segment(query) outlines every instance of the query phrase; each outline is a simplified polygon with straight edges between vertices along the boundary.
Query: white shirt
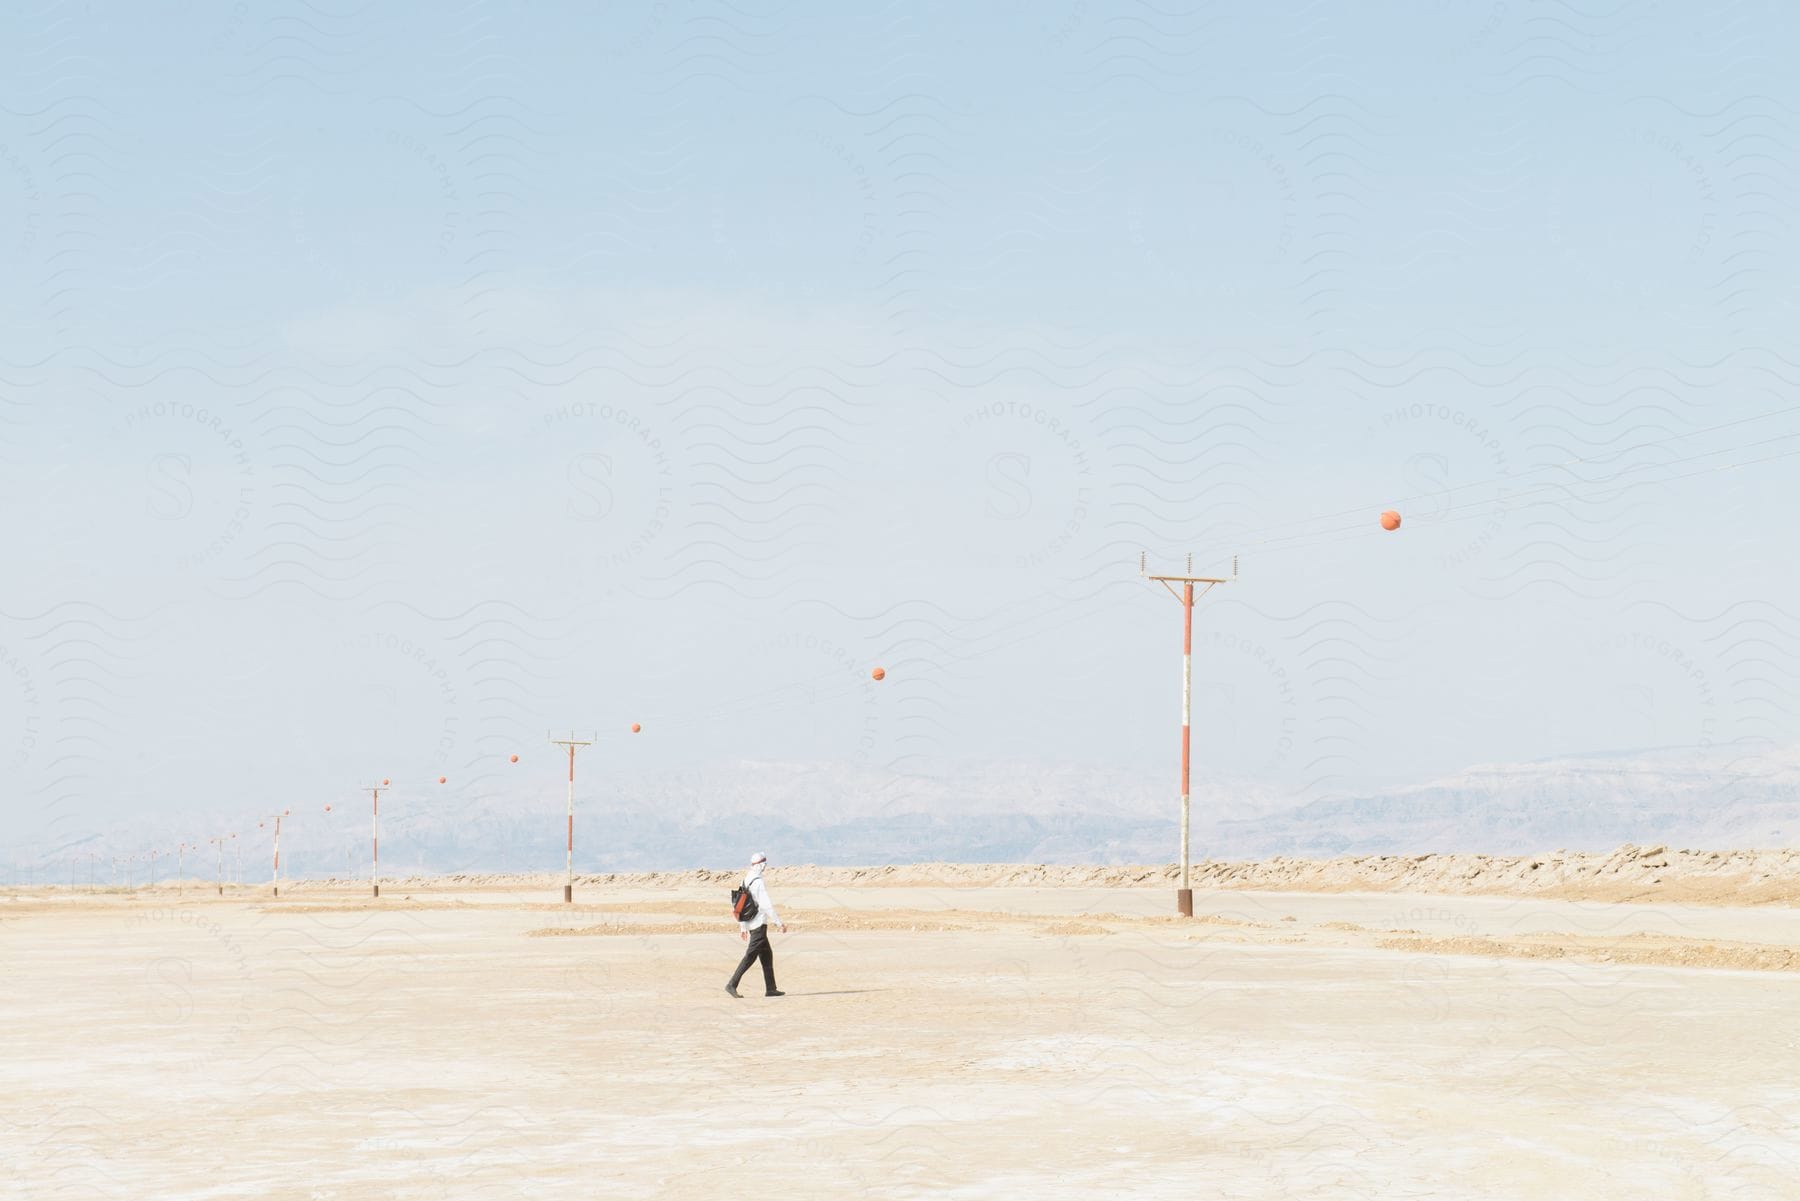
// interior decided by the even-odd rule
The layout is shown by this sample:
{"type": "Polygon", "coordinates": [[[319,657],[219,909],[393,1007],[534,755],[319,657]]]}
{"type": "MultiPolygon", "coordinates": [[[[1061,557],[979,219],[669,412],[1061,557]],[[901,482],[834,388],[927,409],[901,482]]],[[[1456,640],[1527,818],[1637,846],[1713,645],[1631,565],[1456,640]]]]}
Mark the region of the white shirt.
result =
{"type": "Polygon", "coordinates": [[[747,922],[739,921],[740,930],[747,932],[768,925],[779,926],[783,924],[770,899],[766,885],[763,880],[763,865],[759,864],[750,868],[745,877],[744,884],[759,909],[755,918],[747,922]]]}

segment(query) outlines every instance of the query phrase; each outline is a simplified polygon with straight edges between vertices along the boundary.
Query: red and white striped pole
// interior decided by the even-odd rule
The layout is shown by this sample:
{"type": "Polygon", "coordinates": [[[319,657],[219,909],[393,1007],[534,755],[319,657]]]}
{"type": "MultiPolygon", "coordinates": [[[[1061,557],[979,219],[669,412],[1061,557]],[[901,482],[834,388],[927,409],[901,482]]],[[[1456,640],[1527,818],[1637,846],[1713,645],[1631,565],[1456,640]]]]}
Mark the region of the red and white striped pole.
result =
{"type": "Polygon", "coordinates": [[[567,827],[565,903],[572,903],[572,857],[573,835],[575,744],[571,741],[568,747],[567,827]]]}
{"type": "MultiPolygon", "coordinates": [[[[332,812],[332,805],[328,803],[324,805],[323,810],[324,813],[329,814],[332,812]]],[[[347,865],[348,868],[348,862],[347,865]]]]}
{"type": "Polygon", "coordinates": [[[1183,588],[1182,600],[1184,613],[1183,630],[1181,740],[1180,767],[1181,839],[1180,882],[1178,894],[1178,912],[1184,916],[1192,916],[1192,892],[1190,880],[1190,775],[1192,626],[1194,587],[1192,582],[1185,582],[1183,588]]]}
{"type": "Polygon", "coordinates": [[[281,825],[282,819],[292,811],[284,809],[282,812],[273,816],[273,861],[272,894],[279,897],[279,848],[281,825]]]}
{"type": "Polygon", "coordinates": [[[372,862],[371,871],[372,895],[378,899],[379,895],[379,795],[382,787],[388,782],[384,779],[381,786],[371,786],[372,800],[372,862]]]}
{"type": "MultiPolygon", "coordinates": [[[[1215,586],[1229,581],[1220,577],[1196,576],[1192,574],[1192,555],[1188,556],[1187,571],[1183,574],[1148,574],[1144,556],[1140,555],[1140,574],[1152,581],[1162,584],[1183,607],[1183,634],[1181,708],[1180,799],[1180,875],[1178,891],[1178,912],[1184,916],[1192,916],[1192,898],[1190,852],[1190,755],[1192,707],[1192,623],[1197,584],[1206,585],[1198,594],[1203,596],[1215,586]],[[1173,585],[1177,583],[1183,585],[1178,592],[1173,585]]],[[[1237,561],[1234,555],[1232,579],[1237,577],[1237,561]]]]}
{"type": "Polygon", "coordinates": [[[573,826],[575,793],[574,778],[576,748],[593,745],[594,737],[579,739],[572,732],[567,739],[547,738],[552,745],[566,745],[568,752],[567,806],[566,831],[566,869],[564,895],[564,903],[572,903],[573,887],[573,826]]]}

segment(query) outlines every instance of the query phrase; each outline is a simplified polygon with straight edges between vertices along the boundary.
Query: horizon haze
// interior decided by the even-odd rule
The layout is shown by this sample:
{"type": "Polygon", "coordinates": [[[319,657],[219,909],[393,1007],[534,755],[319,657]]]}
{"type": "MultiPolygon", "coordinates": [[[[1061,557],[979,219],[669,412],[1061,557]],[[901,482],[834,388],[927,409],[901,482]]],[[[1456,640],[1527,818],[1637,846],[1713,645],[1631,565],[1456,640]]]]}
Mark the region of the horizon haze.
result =
{"type": "MultiPolygon", "coordinates": [[[[45,871],[96,840],[201,838],[332,803],[347,843],[371,781],[391,777],[435,823],[562,802],[548,730],[601,733],[579,762],[580,854],[610,855],[609,799],[657,795],[675,831],[720,812],[734,764],[789,764],[793,837],[833,826],[808,774],[839,772],[891,811],[956,824],[967,805],[1022,818],[1103,778],[1136,824],[1004,837],[972,830],[931,844],[1103,856],[1118,838],[1148,852],[1176,818],[1181,612],[1138,568],[1238,573],[1196,609],[1193,672],[1196,830],[1246,846],[1280,843],[1229,824],[1245,796],[1269,815],[1397,793],[1481,764],[1526,764],[1624,748],[1702,748],[1717,756],[1709,796],[1740,792],[1736,762],[1800,747],[1794,704],[1800,629],[1788,517],[1800,499],[1793,61],[1795,21],[1702,22],[1679,11],[1428,4],[1356,13],[1282,7],[907,6],[882,16],[824,6],[470,9],[199,4],[17,10],[3,19],[0,150],[0,508],[12,568],[0,589],[0,861],[45,871]]],[[[1645,814],[1702,794],[1646,775],[1645,814]]],[[[1476,809],[1433,836],[1490,838],[1476,809]]],[[[832,853],[882,845],[847,826],[832,853]]]]}

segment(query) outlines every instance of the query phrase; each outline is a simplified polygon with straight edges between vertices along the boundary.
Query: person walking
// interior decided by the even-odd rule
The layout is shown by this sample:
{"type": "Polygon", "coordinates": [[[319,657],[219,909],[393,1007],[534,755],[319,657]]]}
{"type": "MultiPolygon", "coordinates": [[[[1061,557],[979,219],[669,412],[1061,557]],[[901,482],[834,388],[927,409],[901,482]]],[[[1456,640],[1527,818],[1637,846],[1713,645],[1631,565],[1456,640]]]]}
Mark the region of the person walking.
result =
{"type": "Polygon", "coordinates": [[[769,926],[774,925],[784,934],[788,931],[772,903],[763,877],[767,856],[759,852],[753,855],[743,885],[756,904],[756,913],[749,921],[739,921],[741,939],[748,944],[744,955],[726,987],[727,994],[739,998],[737,986],[752,964],[760,960],[765,986],[765,996],[777,997],[786,995],[777,988],[773,965],[773,953],[769,938],[769,926]]]}

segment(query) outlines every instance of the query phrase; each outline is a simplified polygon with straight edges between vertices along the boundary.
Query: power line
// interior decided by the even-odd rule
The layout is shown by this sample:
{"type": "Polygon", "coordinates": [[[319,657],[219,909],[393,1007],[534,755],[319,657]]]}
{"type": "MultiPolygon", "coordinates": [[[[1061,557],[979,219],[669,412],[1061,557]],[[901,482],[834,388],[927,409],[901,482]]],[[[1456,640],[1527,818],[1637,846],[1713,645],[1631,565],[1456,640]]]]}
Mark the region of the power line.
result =
{"type": "Polygon", "coordinates": [[[1365,513],[1378,504],[1386,505],[1403,504],[1431,498],[1448,492],[1485,487],[1493,484],[1510,482],[1523,475],[1584,464],[1603,463],[1634,451],[1678,441],[1742,425],[1800,412],[1800,404],[1642,442],[1591,456],[1586,456],[1525,468],[1517,475],[1504,475],[1436,490],[1369,503],[1356,507],[1261,526],[1264,531],[1365,513]]]}
{"type": "MultiPolygon", "coordinates": [[[[1461,502],[1447,507],[1443,513],[1480,506],[1482,510],[1459,517],[1432,516],[1423,520],[1434,525],[1490,515],[1488,506],[1517,504],[1524,498],[1543,493],[1554,493],[1571,500],[1593,500],[1587,493],[1615,488],[1621,493],[1648,486],[1659,485],[1773,461],[1799,454],[1800,450],[1731,463],[1670,476],[1618,483],[1634,473],[1656,470],[1724,454],[1742,452],[1800,437],[1799,432],[1708,451],[1656,463],[1634,464],[1610,476],[1594,480],[1557,481],[1530,485],[1515,493],[1461,502]]],[[[1332,529],[1310,531],[1245,543],[1267,554],[1318,547],[1349,537],[1374,534],[1365,521],[1332,529]]],[[[1438,495],[1458,490],[1459,486],[1421,495],[1438,495]]],[[[1551,503],[1547,500],[1531,500],[1524,507],[1551,503]]],[[[1222,550],[1226,543],[1213,544],[1222,550]]]]}

